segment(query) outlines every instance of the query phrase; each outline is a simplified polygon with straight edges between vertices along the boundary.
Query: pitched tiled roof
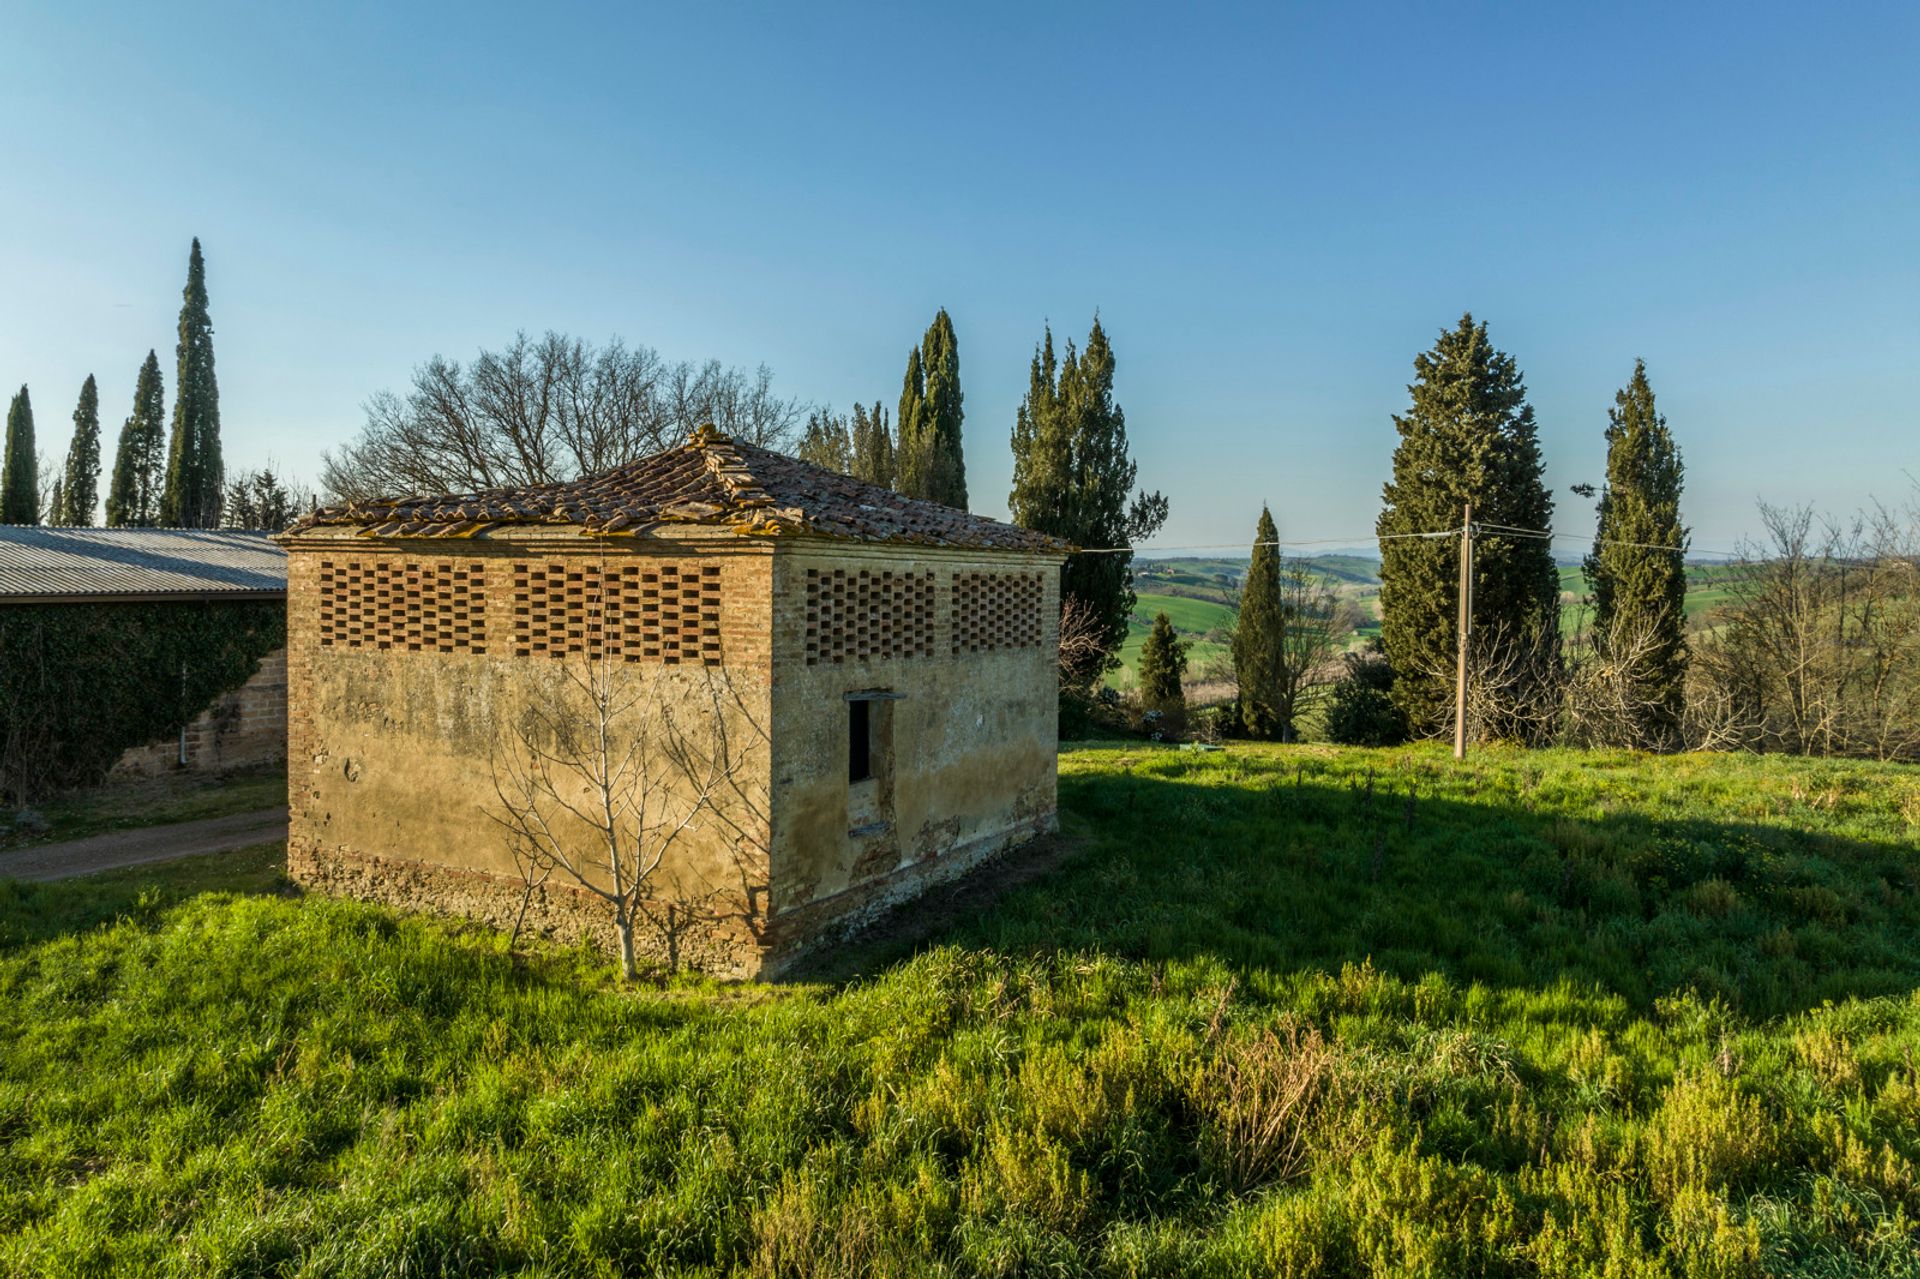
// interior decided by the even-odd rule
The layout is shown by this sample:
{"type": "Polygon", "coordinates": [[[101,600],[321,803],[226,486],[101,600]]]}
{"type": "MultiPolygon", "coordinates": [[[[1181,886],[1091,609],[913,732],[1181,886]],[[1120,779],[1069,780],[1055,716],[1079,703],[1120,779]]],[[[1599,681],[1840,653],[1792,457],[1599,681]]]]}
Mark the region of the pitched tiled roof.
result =
{"type": "Polygon", "coordinates": [[[1028,551],[1064,551],[1067,544],[1053,537],[891,491],[703,428],[687,444],[569,483],[486,490],[472,494],[369,500],[322,508],[295,525],[292,535],[319,527],[354,527],[372,537],[463,537],[500,525],[570,525],[595,535],[639,535],[669,523],[707,524],[749,535],[780,536],[809,535],[857,541],[1028,551]]]}
{"type": "Polygon", "coordinates": [[[0,526],[0,603],[95,597],[176,597],[284,595],[286,584],[286,556],[265,532],[138,528],[110,529],[0,526]]]}

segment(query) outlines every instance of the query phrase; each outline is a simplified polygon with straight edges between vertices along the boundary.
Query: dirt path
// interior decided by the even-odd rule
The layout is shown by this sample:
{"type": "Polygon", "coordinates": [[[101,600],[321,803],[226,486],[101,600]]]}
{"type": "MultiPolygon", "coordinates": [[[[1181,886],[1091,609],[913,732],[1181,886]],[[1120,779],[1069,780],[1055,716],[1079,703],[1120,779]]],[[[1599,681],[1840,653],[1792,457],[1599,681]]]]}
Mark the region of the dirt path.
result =
{"type": "Polygon", "coordinates": [[[288,808],[280,807],[208,819],[108,833],[86,838],[36,846],[12,852],[0,852],[0,877],[29,881],[56,880],[191,856],[229,851],[286,839],[288,827],[288,808]]]}

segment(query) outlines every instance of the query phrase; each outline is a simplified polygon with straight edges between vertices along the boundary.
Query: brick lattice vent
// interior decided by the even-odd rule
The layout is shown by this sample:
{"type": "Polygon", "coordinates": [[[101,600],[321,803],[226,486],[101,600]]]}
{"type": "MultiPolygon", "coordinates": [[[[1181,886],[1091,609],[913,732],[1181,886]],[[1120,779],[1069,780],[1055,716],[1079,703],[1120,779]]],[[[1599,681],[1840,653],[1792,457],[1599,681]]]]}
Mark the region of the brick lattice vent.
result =
{"type": "Polygon", "coordinates": [[[807,570],[806,661],[810,664],[931,656],[934,648],[934,574],[811,569],[807,570]]]}
{"type": "Polygon", "coordinates": [[[485,653],[484,566],[479,563],[375,561],[321,561],[319,572],[321,646],[485,653]]]}
{"type": "Polygon", "coordinates": [[[1043,578],[1036,574],[956,573],[953,577],[953,607],[952,650],[954,654],[1040,646],[1042,639],[1043,578]]]}
{"type": "Polygon", "coordinates": [[[720,629],[721,577],[719,567],[515,564],[513,598],[514,650],[517,656],[561,657],[572,654],[674,664],[698,662],[717,666],[721,660],[720,629]]]}

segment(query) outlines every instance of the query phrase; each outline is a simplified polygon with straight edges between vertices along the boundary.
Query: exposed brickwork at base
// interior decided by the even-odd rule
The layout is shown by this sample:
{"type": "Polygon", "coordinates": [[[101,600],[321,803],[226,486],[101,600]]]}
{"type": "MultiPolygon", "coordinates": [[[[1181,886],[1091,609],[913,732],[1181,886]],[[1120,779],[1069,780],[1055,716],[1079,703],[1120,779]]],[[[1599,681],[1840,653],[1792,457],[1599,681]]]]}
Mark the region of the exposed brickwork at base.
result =
{"type": "MultiPolygon", "coordinates": [[[[529,894],[518,879],[418,861],[355,854],[346,850],[317,848],[296,838],[288,846],[288,876],[309,890],[417,911],[470,919],[504,930],[512,929],[525,901],[524,933],[568,944],[585,939],[609,955],[617,953],[617,938],[609,904],[576,886],[546,883],[529,894]]],[[[747,978],[762,974],[762,946],[742,920],[698,915],[684,904],[661,905],[658,922],[635,929],[636,956],[666,967],[692,967],[722,977],[747,978]]]]}
{"type": "Polygon", "coordinates": [[[1026,818],[1014,827],[901,868],[830,897],[781,913],[765,930],[768,955],[761,976],[777,976],[804,959],[838,943],[937,886],[960,879],[993,860],[1016,860],[1027,843],[1058,830],[1057,814],[1051,811],[1026,818]]]}
{"type": "MultiPolygon", "coordinates": [[[[790,911],[763,927],[674,904],[659,906],[656,921],[635,930],[636,955],[668,968],[692,967],[723,978],[775,978],[802,960],[841,941],[931,889],[966,876],[990,861],[1017,858],[1022,845],[1058,829],[1054,814],[1048,813],[991,837],[895,871],[840,894],[790,911]]],[[[511,929],[526,903],[522,932],[567,944],[586,940],[609,955],[617,954],[617,938],[608,904],[579,888],[550,882],[528,894],[520,880],[424,862],[360,855],[341,849],[317,849],[298,838],[288,844],[288,874],[295,882],[317,892],[481,922],[503,930],[511,929]]]]}

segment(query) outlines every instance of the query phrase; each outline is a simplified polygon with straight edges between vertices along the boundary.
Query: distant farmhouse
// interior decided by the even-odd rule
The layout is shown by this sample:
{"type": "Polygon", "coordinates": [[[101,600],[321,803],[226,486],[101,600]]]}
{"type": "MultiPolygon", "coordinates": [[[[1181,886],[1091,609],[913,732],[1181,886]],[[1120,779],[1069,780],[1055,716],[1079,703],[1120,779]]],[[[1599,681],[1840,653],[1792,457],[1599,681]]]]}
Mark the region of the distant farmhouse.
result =
{"type": "Polygon", "coordinates": [[[265,533],[149,528],[100,529],[0,526],[0,799],[21,800],[50,788],[92,781],[110,770],[141,773],[179,768],[219,770],[279,762],[285,751],[284,553],[265,533]]]}
{"type": "MultiPolygon", "coordinates": [[[[605,937],[603,905],[564,874],[533,879],[524,827],[502,820],[530,767],[591,817],[593,785],[552,765],[559,739],[593,731],[593,705],[556,723],[547,707],[581,670],[626,688],[612,749],[684,782],[633,792],[665,848],[648,884],[646,951],[727,975],[769,975],[821,940],[1056,826],[1058,578],[1066,547],[1052,538],[878,488],[703,429],[686,445],[574,483],[345,505],[319,510],[280,538],[289,552],[290,873],[311,888],[510,923],[522,918],[551,935],[605,937]]],[[[597,833],[561,812],[553,829],[590,864],[597,833]]]]}

